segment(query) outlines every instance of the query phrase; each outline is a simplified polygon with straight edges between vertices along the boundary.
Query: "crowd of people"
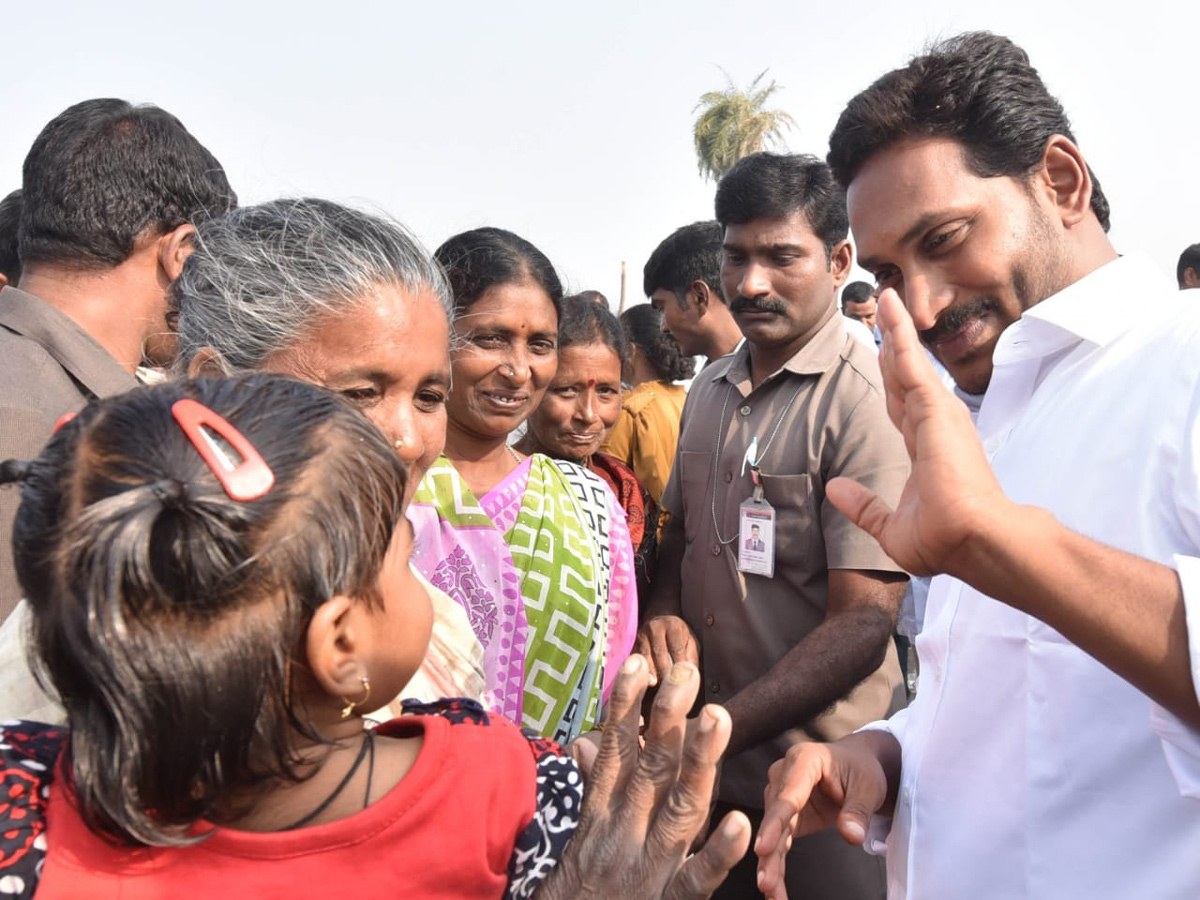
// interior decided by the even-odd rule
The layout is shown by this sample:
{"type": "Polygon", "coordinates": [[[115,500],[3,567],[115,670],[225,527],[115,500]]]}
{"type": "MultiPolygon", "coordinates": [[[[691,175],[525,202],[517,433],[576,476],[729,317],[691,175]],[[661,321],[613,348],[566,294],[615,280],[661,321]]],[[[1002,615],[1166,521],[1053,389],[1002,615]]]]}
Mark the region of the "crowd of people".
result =
{"type": "MultiPolygon", "coordinates": [[[[21,186],[0,204],[0,483],[0,735],[2,891],[15,897],[323,896],[334,878],[360,892],[428,897],[831,898],[1194,897],[1200,889],[1200,470],[1200,314],[1144,298],[1175,287],[1136,255],[1120,257],[1107,236],[1111,209],[1062,111],[1019,46],[998,35],[971,32],[941,43],[851,98],[831,136],[828,157],[757,152],[742,159],[717,183],[713,219],[679,227],[644,265],[645,302],[614,316],[598,291],[566,295],[556,266],[527,238],[493,226],[452,235],[430,254],[401,224],[316,197],[241,206],[218,161],[167,111],[111,99],[82,101],[53,118],[28,151],[21,186]],[[915,698],[906,690],[904,638],[914,638],[922,672],[915,698]],[[855,260],[876,282],[846,283],[855,260]]],[[[1200,286],[1198,244],[1179,259],[1178,287],[1200,286]]]]}

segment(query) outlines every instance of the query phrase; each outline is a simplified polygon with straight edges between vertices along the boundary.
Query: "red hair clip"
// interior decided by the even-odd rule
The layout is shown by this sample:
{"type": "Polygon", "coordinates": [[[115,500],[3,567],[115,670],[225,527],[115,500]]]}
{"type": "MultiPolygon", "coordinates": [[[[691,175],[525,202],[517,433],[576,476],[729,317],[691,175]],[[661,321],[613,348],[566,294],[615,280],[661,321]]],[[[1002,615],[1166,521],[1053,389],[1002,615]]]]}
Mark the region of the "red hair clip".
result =
{"type": "Polygon", "coordinates": [[[258,452],[245,436],[218,414],[195,400],[181,399],[172,405],[173,416],[212,471],[230,498],[243,502],[262,498],[274,484],[274,474],[258,452]],[[230,457],[227,451],[217,443],[209,432],[213,433],[227,443],[241,458],[240,463],[230,457]]]}
{"type": "Polygon", "coordinates": [[[52,434],[56,434],[59,430],[69,422],[76,417],[77,413],[75,412],[67,412],[60,417],[55,424],[52,431],[52,434]]]}

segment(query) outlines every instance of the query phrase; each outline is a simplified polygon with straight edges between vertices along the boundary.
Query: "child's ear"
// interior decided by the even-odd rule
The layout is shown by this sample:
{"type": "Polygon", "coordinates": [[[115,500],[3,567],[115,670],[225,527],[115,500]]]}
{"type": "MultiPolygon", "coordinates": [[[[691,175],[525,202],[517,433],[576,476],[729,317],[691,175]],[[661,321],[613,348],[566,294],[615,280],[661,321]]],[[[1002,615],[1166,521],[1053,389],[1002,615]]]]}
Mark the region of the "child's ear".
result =
{"type": "Polygon", "coordinates": [[[340,594],[321,605],[311,618],[306,637],[306,650],[309,667],[320,688],[331,696],[347,700],[359,699],[363,693],[363,678],[369,676],[363,661],[365,642],[369,641],[370,628],[364,617],[362,604],[340,594]]]}

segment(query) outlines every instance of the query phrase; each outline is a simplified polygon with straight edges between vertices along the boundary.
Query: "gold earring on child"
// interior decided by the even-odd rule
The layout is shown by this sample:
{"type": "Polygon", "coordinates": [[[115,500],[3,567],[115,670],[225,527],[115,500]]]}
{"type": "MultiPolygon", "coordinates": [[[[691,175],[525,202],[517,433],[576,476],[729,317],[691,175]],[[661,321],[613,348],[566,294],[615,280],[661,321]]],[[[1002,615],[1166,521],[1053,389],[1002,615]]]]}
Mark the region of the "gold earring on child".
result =
{"type": "Polygon", "coordinates": [[[362,675],[361,680],[364,691],[363,696],[358,700],[345,699],[345,704],[341,711],[341,718],[346,719],[354,712],[355,708],[364,704],[368,701],[371,692],[370,683],[368,677],[362,675]]]}

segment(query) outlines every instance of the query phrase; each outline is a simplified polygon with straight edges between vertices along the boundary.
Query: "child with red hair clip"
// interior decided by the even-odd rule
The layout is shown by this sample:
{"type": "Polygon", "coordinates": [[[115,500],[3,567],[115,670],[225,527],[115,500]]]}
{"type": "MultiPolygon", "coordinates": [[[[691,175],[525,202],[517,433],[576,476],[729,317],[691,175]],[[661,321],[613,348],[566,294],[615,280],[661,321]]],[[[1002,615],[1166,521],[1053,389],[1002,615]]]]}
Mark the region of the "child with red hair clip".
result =
{"type": "Polygon", "coordinates": [[[95,403],[62,426],[37,461],[0,463],[0,481],[25,483],[13,538],[18,575],[31,607],[32,648],[39,676],[64,704],[68,728],[9,722],[0,729],[0,881],[10,896],[116,898],[211,896],[321,898],[346,887],[353,896],[529,897],[554,866],[578,820],[583,781],[574,763],[554,743],[531,737],[468,700],[418,706],[372,730],[362,718],[395,697],[422,662],[431,628],[430,598],[408,564],[413,532],[403,513],[405,470],[382,434],[347,403],[325,390],[274,376],[172,382],[95,403]]]}

